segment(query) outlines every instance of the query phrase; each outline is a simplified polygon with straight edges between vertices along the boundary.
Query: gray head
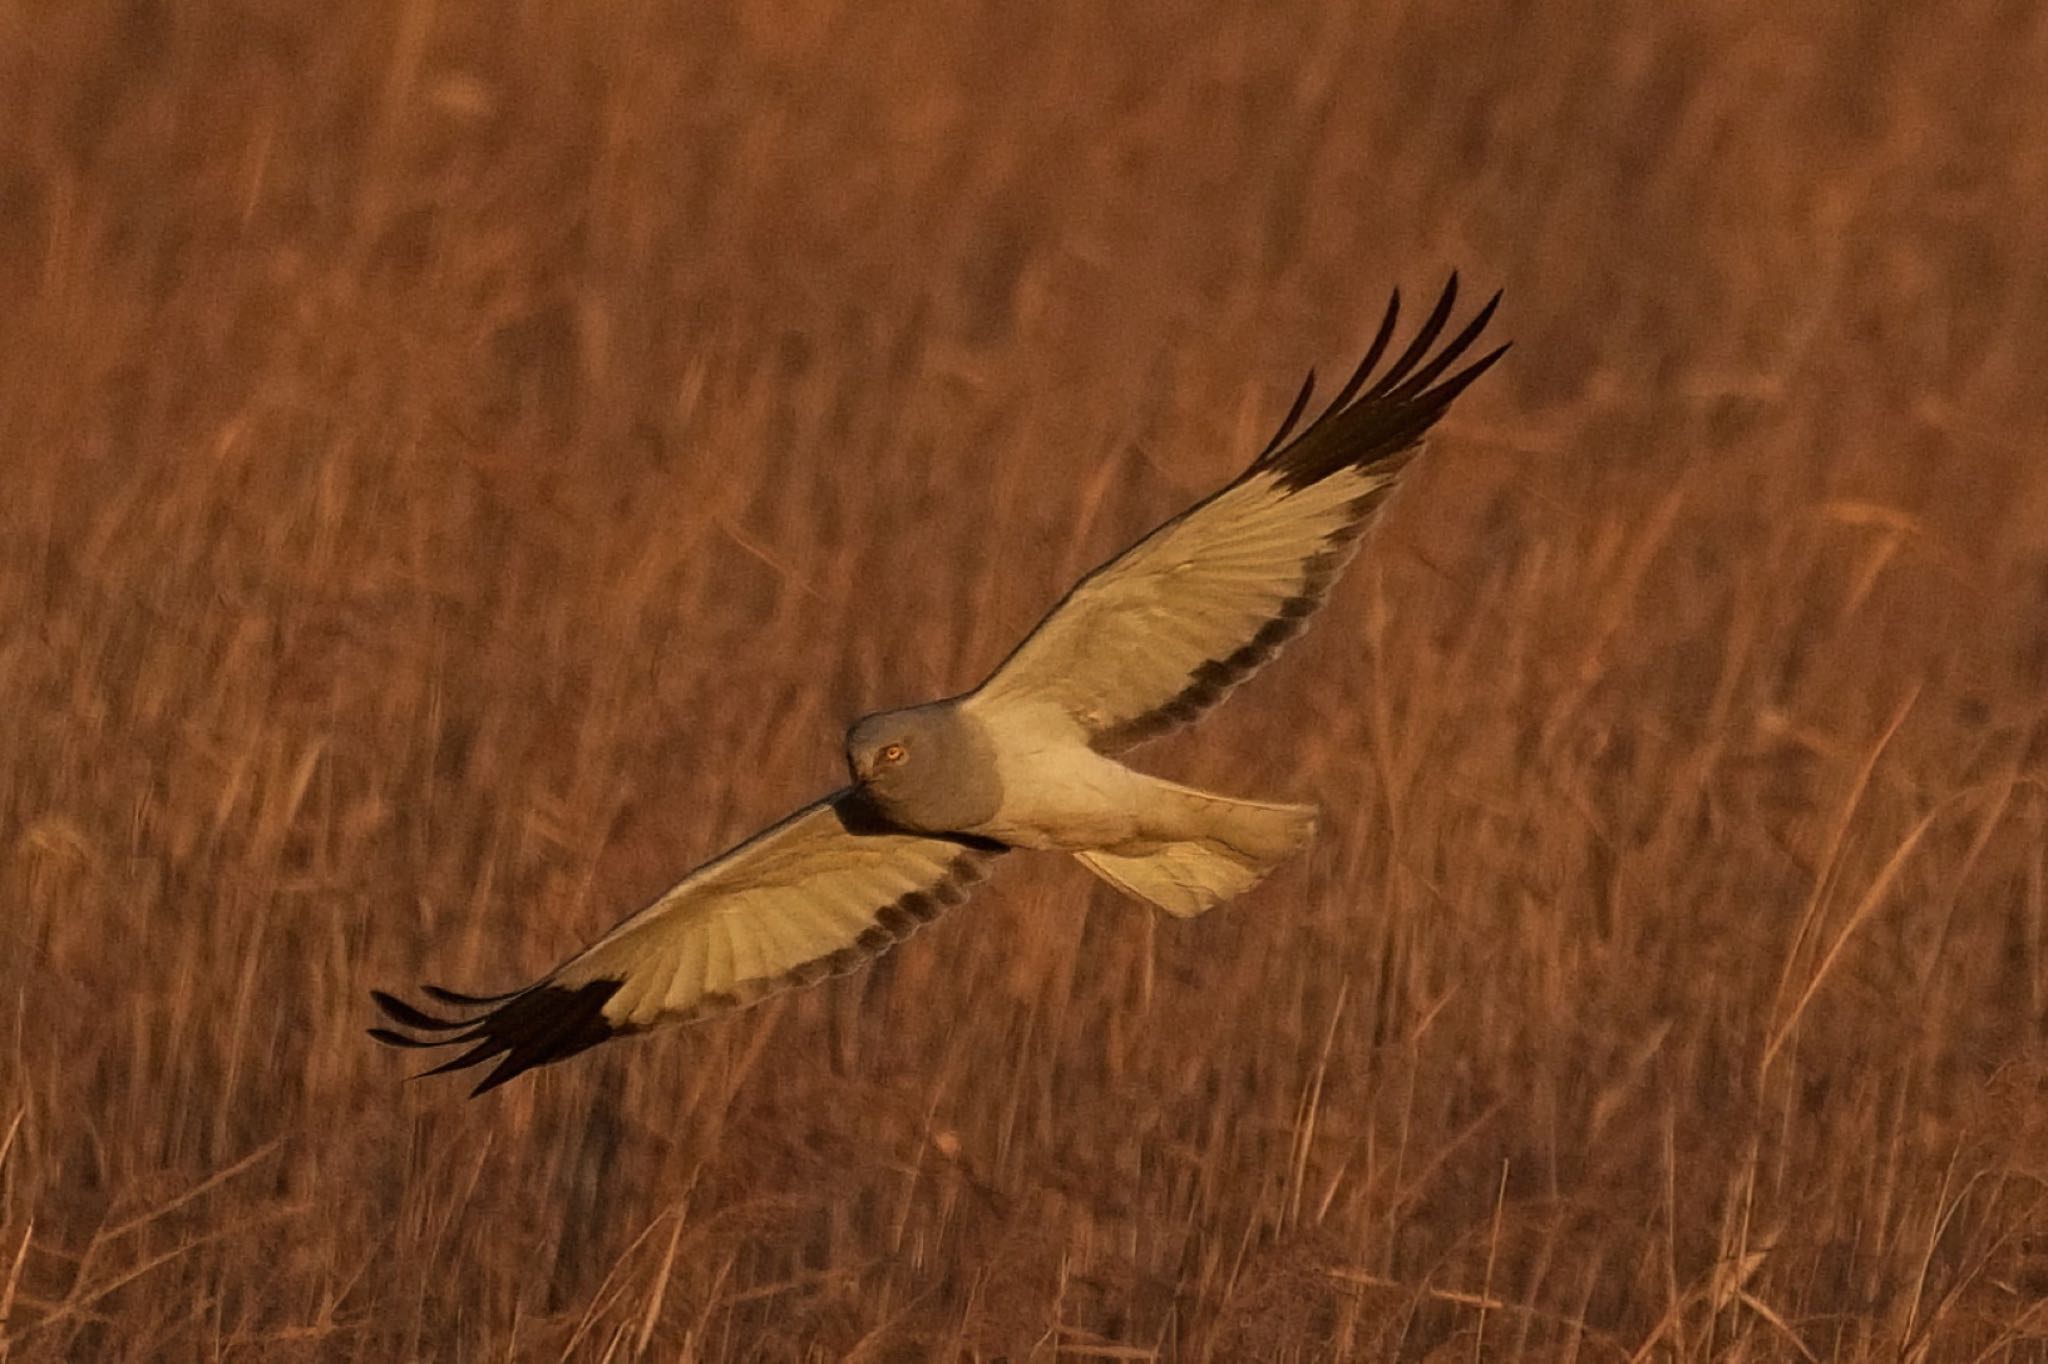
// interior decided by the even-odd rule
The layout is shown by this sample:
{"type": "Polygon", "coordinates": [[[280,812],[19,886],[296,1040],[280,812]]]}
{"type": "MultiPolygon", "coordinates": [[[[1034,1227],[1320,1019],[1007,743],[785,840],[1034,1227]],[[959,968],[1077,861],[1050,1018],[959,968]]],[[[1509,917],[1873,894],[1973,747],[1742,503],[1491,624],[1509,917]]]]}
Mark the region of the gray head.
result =
{"type": "Polygon", "coordinates": [[[980,727],[951,700],[864,716],[847,732],[846,753],[851,777],[892,822],[918,832],[970,832],[994,816],[1001,800],[992,747],[980,727]]]}

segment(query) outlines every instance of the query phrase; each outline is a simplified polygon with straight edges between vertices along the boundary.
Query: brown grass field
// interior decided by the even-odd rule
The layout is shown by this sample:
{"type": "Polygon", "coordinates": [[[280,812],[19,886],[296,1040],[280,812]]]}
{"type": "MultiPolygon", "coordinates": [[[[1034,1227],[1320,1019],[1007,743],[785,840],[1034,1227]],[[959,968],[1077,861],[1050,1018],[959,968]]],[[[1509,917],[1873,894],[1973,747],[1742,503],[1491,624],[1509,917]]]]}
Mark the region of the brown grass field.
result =
{"type": "Polygon", "coordinates": [[[0,0],[0,1360],[2048,1360],[2048,8],[2010,0],[1925,4],[1048,3],[98,4],[0,0]],[[1517,347],[1453,412],[1331,606],[1281,662],[1149,766],[1231,792],[1320,801],[1324,837],[1252,896],[1193,922],[1158,920],[1057,858],[1007,858],[992,886],[872,970],[705,1025],[610,1046],[475,1101],[366,1039],[370,986],[500,989],[525,981],[704,858],[841,779],[840,728],[861,711],[970,686],[1079,572],[1238,468],[1275,424],[1305,369],[1355,359],[1393,286],[1425,298],[1455,266],[1517,347]]]}

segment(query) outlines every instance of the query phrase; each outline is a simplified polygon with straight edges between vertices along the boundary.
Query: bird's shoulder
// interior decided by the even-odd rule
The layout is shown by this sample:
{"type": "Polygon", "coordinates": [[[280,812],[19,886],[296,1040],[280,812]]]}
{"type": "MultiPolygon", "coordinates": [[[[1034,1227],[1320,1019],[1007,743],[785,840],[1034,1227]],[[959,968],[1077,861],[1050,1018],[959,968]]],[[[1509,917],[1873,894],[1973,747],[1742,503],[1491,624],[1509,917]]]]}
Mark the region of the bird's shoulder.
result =
{"type": "Polygon", "coordinates": [[[1087,716],[1076,714],[1058,698],[1033,694],[1013,688],[986,686],[959,699],[962,718],[976,728],[996,755],[1005,756],[1088,747],[1087,716]]]}

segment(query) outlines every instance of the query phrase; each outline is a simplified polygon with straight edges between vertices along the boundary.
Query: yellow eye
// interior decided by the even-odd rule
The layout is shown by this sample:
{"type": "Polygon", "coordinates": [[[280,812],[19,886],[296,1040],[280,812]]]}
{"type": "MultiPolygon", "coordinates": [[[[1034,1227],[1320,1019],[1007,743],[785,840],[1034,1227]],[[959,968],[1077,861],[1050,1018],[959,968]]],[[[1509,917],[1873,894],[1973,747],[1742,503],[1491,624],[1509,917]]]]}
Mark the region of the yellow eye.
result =
{"type": "Polygon", "coordinates": [[[890,743],[881,749],[878,755],[879,760],[885,764],[895,764],[900,762],[906,757],[906,751],[903,745],[899,743],[890,743]]]}

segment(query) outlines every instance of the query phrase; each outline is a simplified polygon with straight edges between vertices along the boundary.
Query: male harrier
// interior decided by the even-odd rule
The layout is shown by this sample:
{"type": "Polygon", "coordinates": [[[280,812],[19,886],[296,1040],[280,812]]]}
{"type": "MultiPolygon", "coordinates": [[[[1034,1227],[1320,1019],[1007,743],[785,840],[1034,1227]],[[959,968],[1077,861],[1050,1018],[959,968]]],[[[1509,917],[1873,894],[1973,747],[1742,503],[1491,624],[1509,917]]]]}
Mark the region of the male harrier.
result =
{"type": "Polygon", "coordinates": [[[705,1016],[858,967],[965,897],[995,856],[1012,847],[1068,852],[1120,890],[1184,918],[1245,892],[1313,835],[1314,807],[1233,799],[1160,780],[1121,764],[1114,755],[1195,717],[1269,660],[1321,604],[1401,473],[1450,402],[1508,349],[1504,345],[1445,377],[1487,326],[1499,295],[1432,356],[1457,295],[1455,274],[1418,333],[1390,367],[1368,385],[1394,331],[1400,296],[1394,295],[1364,360],[1322,414],[1289,440],[1313,392],[1312,373],[1270,442],[1237,478],[1085,577],[978,688],[951,698],[861,718],[844,744],[852,782],[688,874],[676,887],[534,983],[506,995],[470,996],[427,985],[426,993],[468,1016],[440,1018],[379,991],[372,998],[388,1017],[428,1039],[376,1027],[371,1036],[401,1046],[469,1046],[429,1075],[497,1060],[475,1093],[624,1033],[705,1016]]]}

